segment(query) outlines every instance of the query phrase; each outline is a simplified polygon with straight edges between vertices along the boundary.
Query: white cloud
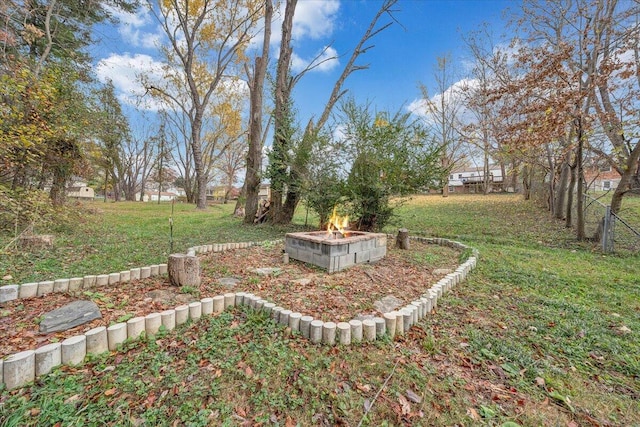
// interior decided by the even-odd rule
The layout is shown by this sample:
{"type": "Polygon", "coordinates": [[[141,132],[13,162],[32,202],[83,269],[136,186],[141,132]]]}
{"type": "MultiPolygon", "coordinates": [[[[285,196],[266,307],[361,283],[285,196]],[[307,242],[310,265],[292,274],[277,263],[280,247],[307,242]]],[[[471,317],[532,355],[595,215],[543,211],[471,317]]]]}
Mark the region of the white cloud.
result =
{"type": "Polygon", "coordinates": [[[152,25],[154,21],[150,14],[149,10],[145,7],[141,7],[133,13],[128,12],[115,8],[109,8],[110,13],[118,20],[117,30],[125,44],[135,47],[140,47],[148,49],[154,49],[158,47],[162,37],[161,29],[157,28],[150,31],[146,28],[152,25]]]}
{"type": "Polygon", "coordinates": [[[316,40],[329,36],[333,33],[334,27],[334,23],[337,17],[337,13],[340,7],[340,0],[302,0],[298,3],[294,17],[293,35],[294,39],[310,38],[316,40]]]}
{"type": "Polygon", "coordinates": [[[442,104],[443,96],[446,105],[450,106],[448,108],[455,108],[462,111],[465,100],[465,95],[470,90],[478,86],[478,81],[475,79],[463,79],[453,84],[442,93],[439,93],[431,97],[431,99],[427,100],[423,98],[416,99],[407,106],[407,110],[416,115],[423,118],[429,119],[431,115],[428,107],[429,103],[438,106],[442,104]]]}
{"type": "Polygon", "coordinates": [[[140,76],[144,75],[152,81],[161,79],[163,74],[162,69],[164,63],[154,60],[150,55],[140,54],[131,55],[127,53],[122,55],[117,54],[113,54],[99,61],[96,67],[95,71],[100,81],[105,82],[111,80],[120,95],[118,97],[121,102],[142,109],[156,111],[161,108],[160,104],[156,102],[149,96],[145,96],[145,90],[140,81],[140,76]]]}
{"type": "Polygon", "coordinates": [[[312,71],[325,72],[329,72],[339,66],[339,61],[337,52],[332,46],[327,46],[311,58],[305,59],[300,57],[294,52],[292,55],[292,61],[291,68],[293,72],[298,73],[304,70],[308,67],[315,67],[312,71]]]}
{"type": "MultiPolygon", "coordinates": [[[[297,5],[294,17],[292,35],[294,42],[300,43],[306,39],[317,40],[331,36],[334,30],[340,6],[340,0],[300,0],[297,5]]],[[[271,45],[279,45],[281,40],[282,34],[281,32],[286,3],[281,1],[280,9],[274,12],[274,18],[272,24],[271,45]]],[[[261,28],[257,35],[251,42],[254,47],[261,47],[263,38],[263,32],[261,28]]]]}
{"type": "Polygon", "coordinates": [[[142,27],[146,25],[152,21],[149,15],[149,11],[143,7],[140,8],[134,13],[127,12],[119,8],[108,6],[110,5],[104,5],[105,9],[107,9],[111,16],[117,19],[120,24],[133,26],[136,27],[142,27]]]}
{"type": "Polygon", "coordinates": [[[119,25],[118,31],[123,40],[130,45],[134,47],[141,47],[147,49],[154,49],[159,46],[162,39],[162,34],[158,33],[143,31],[133,26],[127,25],[119,25]]]}

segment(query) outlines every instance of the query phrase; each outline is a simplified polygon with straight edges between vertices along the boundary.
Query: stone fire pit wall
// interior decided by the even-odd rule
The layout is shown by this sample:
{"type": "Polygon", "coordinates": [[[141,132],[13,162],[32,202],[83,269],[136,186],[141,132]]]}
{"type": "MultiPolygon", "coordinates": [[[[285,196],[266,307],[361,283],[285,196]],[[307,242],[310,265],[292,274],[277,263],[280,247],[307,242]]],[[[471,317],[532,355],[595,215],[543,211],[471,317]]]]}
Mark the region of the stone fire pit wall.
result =
{"type": "Polygon", "coordinates": [[[285,237],[285,251],[289,256],[289,258],[312,264],[324,269],[331,273],[343,270],[357,264],[373,262],[380,260],[386,255],[387,235],[381,233],[351,232],[345,237],[334,234],[335,238],[327,238],[327,231],[287,233],[285,237]]]}

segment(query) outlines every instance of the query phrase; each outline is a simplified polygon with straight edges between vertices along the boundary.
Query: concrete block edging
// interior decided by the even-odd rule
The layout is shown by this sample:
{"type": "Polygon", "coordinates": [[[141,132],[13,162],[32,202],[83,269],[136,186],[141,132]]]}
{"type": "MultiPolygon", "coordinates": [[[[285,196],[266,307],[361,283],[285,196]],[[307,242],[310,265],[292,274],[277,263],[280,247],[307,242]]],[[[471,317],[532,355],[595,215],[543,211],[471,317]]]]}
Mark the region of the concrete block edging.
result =
{"type": "MultiPolygon", "coordinates": [[[[161,313],[151,313],[144,317],[134,318],[126,322],[98,328],[88,332],[90,339],[95,333],[106,334],[106,349],[102,337],[100,346],[94,343],[87,344],[87,334],[68,337],[63,343],[20,352],[0,358],[0,383],[11,389],[22,387],[35,380],[36,376],[45,375],[61,364],[82,364],[87,355],[117,350],[119,345],[128,340],[138,339],[142,334],[154,335],[159,327],[157,319],[161,319],[161,323],[169,332],[177,325],[188,321],[197,322],[201,317],[216,313],[236,305],[245,305],[254,310],[264,311],[284,328],[289,328],[314,344],[333,345],[348,345],[365,341],[372,341],[387,334],[392,337],[403,333],[437,307],[437,301],[442,295],[461,283],[476,266],[479,253],[476,249],[449,239],[410,236],[410,239],[426,243],[447,246],[461,250],[471,249],[471,255],[450,274],[426,290],[420,298],[399,309],[368,321],[353,319],[348,322],[324,322],[291,310],[280,307],[255,295],[245,299],[249,295],[243,292],[215,296],[192,302],[161,313]],[[39,362],[36,367],[36,356],[39,362]],[[292,314],[295,320],[291,321],[292,314]]],[[[109,286],[115,282],[116,274],[125,281],[135,280],[168,273],[166,263],[107,275],[89,275],[82,278],[60,279],[42,282],[42,289],[34,283],[12,286],[4,294],[3,302],[54,292],[69,292],[69,284],[72,280],[76,289],[86,289],[96,286],[96,277],[108,278],[98,286],[109,286]]],[[[281,243],[283,239],[273,241],[217,244],[205,245],[189,248],[188,253],[218,252],[249,247],[260,244],[271,245],[281,243]]]]}

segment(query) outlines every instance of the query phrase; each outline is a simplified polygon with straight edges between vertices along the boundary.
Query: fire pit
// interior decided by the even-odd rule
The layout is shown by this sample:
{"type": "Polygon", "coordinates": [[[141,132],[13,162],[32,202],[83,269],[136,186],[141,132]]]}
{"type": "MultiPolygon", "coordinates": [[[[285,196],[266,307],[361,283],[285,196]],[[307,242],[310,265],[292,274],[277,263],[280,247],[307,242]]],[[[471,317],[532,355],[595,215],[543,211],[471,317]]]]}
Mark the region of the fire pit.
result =
{"type": "Polygon", "coordinates": [[[325,269],[330,273],[340,271],[357,264],[374,262],[383,258],[386,254],[386,246],[387,238],[386,234],[354,231],[352,232],[326,231],[287,233],[285,237],[285,252],[289,254],[289,258],[312,264],[325,269]]]}

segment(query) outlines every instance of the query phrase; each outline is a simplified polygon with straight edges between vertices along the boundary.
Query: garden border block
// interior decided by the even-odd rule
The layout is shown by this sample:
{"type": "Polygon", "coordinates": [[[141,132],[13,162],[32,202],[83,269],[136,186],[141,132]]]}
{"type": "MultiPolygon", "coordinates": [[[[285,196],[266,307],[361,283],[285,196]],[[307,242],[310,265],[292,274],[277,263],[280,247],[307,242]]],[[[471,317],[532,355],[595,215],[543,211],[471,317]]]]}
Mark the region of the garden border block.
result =
{"type": "MultiPolygon", "coordinates": [[[[434,310],[440,297],[464,281],[468,275],[477,265],[478,251],[459,242],[441,238],[411,237],[410,239],[426,243],[446,246],[462,250],[471,249],[471,256],[451,273],[429,288],[416,300],[394,311],[363,321],[355,319],[348,322],[324,322],[287,308],[280,307],[256,295],[242,292],[219,295],[177,306],[173,309],[130,319],[125,323],[97,327],[81,335],[72,336],[59,343],[48,344],[37,349],[19,352],[0,358],[0,383],[11,389],[23,386],[31,382],[38,376],[46,374],[60,364],[82,364],[86,355],[115,350],[128,339],[136,339],[144,332],[151,336],[162,326],[169,331],[190,320],[197,321],[203,315],[217,314],[229,307],[243,305],[263,312],[285,328],[289,328],[314,344],[336,345],[348,345],[362,341],[373,341],[386,335],[392,337],[402,334],[434,310]]],[[[106,286],[122,281],[136,280],[167,273],[167,264],[159,264],[116,273],[97,275],[88,275],[81,278],[61,279],[0,287],[0,292],[1,302],[44,295],[48,293],[69,291],[73,292],[98,286],[106,286]]],[[[197,253],[216,252],[250,247],[259,244],[254,242],[205,245],[189,248],[187,252],[197,253]]],[[[263,243],[275,244],[284,241],[280,239],[263,243]]]]}

